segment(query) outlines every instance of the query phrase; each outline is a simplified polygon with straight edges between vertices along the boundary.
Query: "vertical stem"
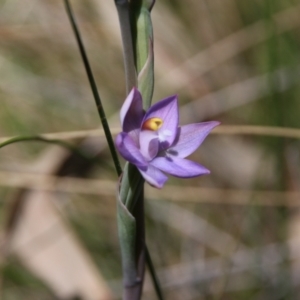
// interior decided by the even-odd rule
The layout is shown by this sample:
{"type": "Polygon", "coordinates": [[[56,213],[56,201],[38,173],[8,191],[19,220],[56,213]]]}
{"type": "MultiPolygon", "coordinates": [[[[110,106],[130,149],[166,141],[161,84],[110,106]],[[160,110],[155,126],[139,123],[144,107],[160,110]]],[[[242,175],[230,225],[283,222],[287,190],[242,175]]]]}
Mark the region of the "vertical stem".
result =
{"type": "MultiPolygon", "coordinates": [[[[126,165],[124,171],[123,180],[121,189],[126,187],[128,193],[121,192],[121,195],[125,195],[125,199],[121,199],[136,221],[136,244],[135,259],[137,266],[137,276],[139,277],[134,285],[130,286],[124,286],[123,296],[123,300],[136,300],[141,299],[145,268],[145,259],[147,264],[159,299],[163,299],[161,289],[153,267],[150,255],[146,248],[145,241],[144,210],[144,193],[143,184],[144,180],[133,180],[136,176],[141,177],[141,176],[137,169],[131,165],[126,165]],[[130,180],[136,181],[128,190],[127,185],[130,180]]],[[[141,0],[115,0],[119,18],[122,36],[124,60],[126,81],[126,89],[128,94],[132,87],[137,85],[137,72],[139,72],[135,58],[135,51],[137,47],[137,17],[136,13],[140,13],[142,2],[141,0]]],[[[149,88],[151,91],[151,97],[147,97],[152,99],[153,85],[151,83],[149,88]]],[[[149,55],[148,49],[146,49],[146,60],[149,55]]],[[[155,1],[151,1],[150,11],[155,1]]],[[[153,63],[150,67],[153,72],[153,63]]],[[[148,99],[149,104],[147,107],[150,105],[151,99],[148,99]]],[[[148,35],[145,39],[149,39],[148,35]]]]}
{"type": "Polygon", "coordinates": [[[152,280],[153,284],[154,284],[154,288],[156,292],[157,296],[159,300],[164,300],[163,295],[159,281],[155,271],[155,269],[153,265],[151,257],[147,247],[147,245],[145,251],[146,256],[146,260],[147,264],[152,280]]]}
{"type": "Polygon", "coordinates": [[[120,165],[117,153],[115,148],[113,139],[110,130],[105,113],[102,103],[94,78],[88,59],[86,53],[80,34],[78,27],[76,24],[75,18],[70,4],[68,0],[64,0],[65,5],[68,16],[75,36],[85,68],[89,81],[93,94],[96,105],[101,122],[105,133],[108,144],[114,163],[117,174],[120,176],[122,172],[122,169],[120,165]]]}
{"type": "MultiPolygon", "coordinates": [[[[141,299],[145,268],[145,239],[144,216],[144,197],[143,180],[137,185],[141,185],[141,189],[137,188],[137,189],[133,186],[128,190],[126,199],[131,194],[130,197],[136,199],[135,203],[133,207],[128,207],[129,203],[125,199],[121,199],[134,218],[136,223],[135,244],[135,260],[137,268],[137,276],[135,283],[130,286],[124,286],[123,293],[123,300],[137,300],[141,299]],[[131,192],[139,193],[134,196],[131,192]]],[[[137,80],[136,67],[134,59],[134,45],[132,37],[132,30],[130,20],[130,3],[126,0],[115,0],[115,2],[118,13],[120,24],[122,39],[125,70],[126,86],[127,95],[132,88],[137,85],[137,80]]],[[[128,177],[129,181],[133,179],[135,174],[140,177],[138,170],[134,167],[133,173],[129,174],[129,172],[124,172],[123,179],[124,181],[128,177]]],[[[127,170],[132,169],[129,164],[129,168],[124,168],[127,170]]],[[[129,202],[133,202],[129,198],[129,202]]]]}

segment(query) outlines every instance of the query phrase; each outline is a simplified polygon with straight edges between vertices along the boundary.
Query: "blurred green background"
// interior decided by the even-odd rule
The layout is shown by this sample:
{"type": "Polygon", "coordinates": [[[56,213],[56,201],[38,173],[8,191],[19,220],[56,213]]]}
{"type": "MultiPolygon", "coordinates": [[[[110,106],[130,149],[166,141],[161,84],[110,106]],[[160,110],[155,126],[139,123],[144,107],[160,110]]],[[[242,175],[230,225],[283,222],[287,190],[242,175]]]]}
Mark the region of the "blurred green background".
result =
{"type": "MultiPolygon", "coordinates": [[[[300,299],[300,149],[299,139],[259,135],[229,135],[221,130],[211,135],[191,158],[211,169],[211,175],[188,180],[170,179],[164,189],[159,191],[147,186],[146,200],[147,242],[167,299],[273,299],[300,299]]],[[[120,299],[121,285],[120,253],[116,227],[115,193],[117,180],[104,137],[100,135],[84,139],[68,140],[90,156],[98,155],[96,164],[57,146],[35,142],[18,143],[1,149],[0,162],[0,223],[1,300],[22,299],[120,299]]],[[[179,94],[181,124],[213,120],[240,128],[244,125],[300,128],[300,1],[284,0],[157,0],[152,12],[154,35],[156,84],[153,102],[173,94],[179,94]]],[[[0,0],[0,138],[5,137],[97,129],[101,127],[90,88],[62,0],[0,0]]],[[[74,9],[111,128],[119,128],[118,112],[126,95],[119,25],[114,1],[88,0],[84,1],[72,0],[74,9]]],[[[151,282],[147,276],[143,299],[156,299],[151,282]]]]}

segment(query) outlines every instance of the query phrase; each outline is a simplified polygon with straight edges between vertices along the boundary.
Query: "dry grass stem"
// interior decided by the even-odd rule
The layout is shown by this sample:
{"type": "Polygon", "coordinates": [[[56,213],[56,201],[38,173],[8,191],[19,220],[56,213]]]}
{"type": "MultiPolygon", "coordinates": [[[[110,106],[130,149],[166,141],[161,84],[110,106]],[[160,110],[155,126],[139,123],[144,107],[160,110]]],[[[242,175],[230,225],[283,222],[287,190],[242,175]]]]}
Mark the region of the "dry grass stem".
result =
{"type": "MultiPolygon", "coordinates": [[[[205,188],[201,187],[167,185],[164,189],[160,190],[155,189],[147,185],[146,190],[147,198],[152,200],[166,200],[174,202],[197,203],[225,204],[228,205],[250,205],[277,206],[300,207],[300,192],[244,190],[232,189],[205,188]]],[[[113,181],[105,180],[89,179],[66,177],[59,177],[55,176],[20,172],[10,172],[0,171],[0,186],[16,188],[25,188],[35,190],[42,190],[52,192],[76,193],[80,194],[115,197],[116,183],[113,181]]]]}
{"type": "MultiPolygon", "coordinates": [[[[300,129],[296,128],[292,128],[261,126],[239,125],[222,125],[215,128],[212,132],[212,134],[223,135],[250,135],[269,136],[273,136],[287,138],[300,139],[300,129]]],[[[41,134],[37,136],[49,139],[63,140],[82,139],[88,137],[104,137],[104,131],[101,129],[94,129],[90,130],[70,131],[65,132],[49,133],[41,134]]],[[[0,143],[3,143],[17,136],[13,136],[11,137],[0,137],[0,143]]],[[[112,128],[110,132],[114,135],[118,134],[122,130],[119,128],[112,128]]]]}

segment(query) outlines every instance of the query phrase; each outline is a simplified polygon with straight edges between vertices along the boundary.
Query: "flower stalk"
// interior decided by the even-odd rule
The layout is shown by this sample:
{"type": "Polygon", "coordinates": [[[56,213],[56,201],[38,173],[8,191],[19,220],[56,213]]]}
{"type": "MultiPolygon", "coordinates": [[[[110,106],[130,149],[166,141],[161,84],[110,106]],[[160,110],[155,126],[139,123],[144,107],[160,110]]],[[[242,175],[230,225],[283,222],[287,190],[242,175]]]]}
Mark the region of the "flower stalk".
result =
{"type": "MultiPolygon", "coordinates": [[[[151,259],[146,254],[144,220],[144,180],[137,168],[132,164],[126,163],[123,174],[120,179],[120,186],[117,200],[118,206],[118,227],[122,259],[124,288],[123,291],[123,300],[137,300],[141,298],[145,267],[145,256],[149,263],[153,280],[155,281],[154,271],[151,267],[151,259]]],[[[118,12],[121,29],[125,66],[126,86],[127,94],[135,85],[140,89],[143,99],[145,99],[144,108],[147,109],[150,105],[152,97],[154,85],[154,67],[152,25],[150,13],[155,1],[125,0],[115,0],[115,2],[118,12]]],[[[159,299],[162,299],[161,292],[158,292],[159,299]]],[[[155,286],[159,288],[159,284],[155,282],[155,286]]]]}

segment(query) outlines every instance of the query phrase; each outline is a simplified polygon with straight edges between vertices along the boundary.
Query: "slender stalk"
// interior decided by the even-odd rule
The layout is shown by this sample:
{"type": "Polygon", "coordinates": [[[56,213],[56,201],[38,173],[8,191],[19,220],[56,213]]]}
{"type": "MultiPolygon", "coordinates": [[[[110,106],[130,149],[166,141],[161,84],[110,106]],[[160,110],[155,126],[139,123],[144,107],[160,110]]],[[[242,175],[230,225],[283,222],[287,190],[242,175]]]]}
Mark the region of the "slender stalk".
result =
{"type": "Polygon", "coordinates": [[[65,5],[68,16],[77,41],[80,52],[84,65],[88,78],[93,94],[94,98],[100,118],[106,137],[108,144],[114,163],[116,171],[119,177],[121,175],[122,171],[112,136],[110,130],[105,113],[102,103],[95,81],[86,53],[81,37],[71,6],[68,0],[64,0],[65,5]]]}
{"type": "MultiPolygon", "coordinates": [[[[126,90],[128,94],[132,87],[137,85],[137,63],[135,60],[134,48],[136,45],[137,40],[136,33],[137,28],[134,22],[131,25],[131,16],[135,19],[134,12],[140,10],[141,6],[141,1],[139,0],[130,2],[127,0],[115,0],[116,7],[118,12],[122,38],[126,83],[126,90]]],[[[134,190],[135,191],[129,190],[124,203],[128,209],[132,212],[138,225],[137,227],[138,231],[136,234],[137,252],[137,257],[138,273],[144,276],[144,264],[142,260],[145,260],[150,272],[151,277],[159,300],[163,299],[161,288],[152,263],[151,257],[144,240],[144,198],[143,179],[141,179],[134,190]]],[[[123,297],[124,300],[140,299],[142,290],[142,282],[139,287],[137,286],[132,289],[125,286],[123,297]]],[[[125,174],[125,181],[130,174],[125,174]]],[[[137,170],[131,174],[132,178],[137,170]]],[[[125,167],[125,169],[129,170],[130,166],[125,167]]],[[[136,174],[141,177],[139,173],[136,174]]]]}
{"type": "Polygon", "coordinates": [[[161,287],[153,265],[151,257],[148,249],[146,245],[145,250],[146,260],[149,271],[151,276],[156,293],[159,300],[164,300],[164,299],[161,287]]]}
{"type": "MultiPolygon", "coordinates": [[[[131,165],[127,165],[124,170],[124,172],[121,186],[126,188],[126,192],[120,193],[121,197],[119,201],[123,202],[131,217],[128,217],[128,222],[132,216],[136,223],[135,241],[135,251],[134,251],[136,267],[136,274],[137,278],[130,282],[130,284],[124,284],[122,300],[137,300],[141,299],[145,270],[145,239],[144,216],[144,195],[143,182],[140,182],[139,178],[141,176],[137,169],[131,165]],[[130,169],[133,172],[129,172],[130,169]],[[124,182],[130,185],[124,184],[124,182]]],[[[134,57],[134,44],[132,38],[132,30],[130,20],[130,4],[128,0],[115,0],[115,4],[118,12],[122,37],[125,72],[126,89],[127,95],[132,88],[137,85],[136,67],[134,57]]],[[[123,266],[124,278],[125,279],[134,271],[123,266]]],[[[125,253],[126,248],[125,248],[124,240],[121,245],[123,255],[122,260],[125,261],[127,260],[125,253]]],[[[128,231],[124,236],[128,234],[130,226],[126,225],[128,231]]],[[[126,243],[132,243],[131,239],[128,239],[126,243]]],[[[129,254],[129,258],[133,253],[129,254]]],[[[122,208],[121,204],[118,205],[122,208]]]]}

